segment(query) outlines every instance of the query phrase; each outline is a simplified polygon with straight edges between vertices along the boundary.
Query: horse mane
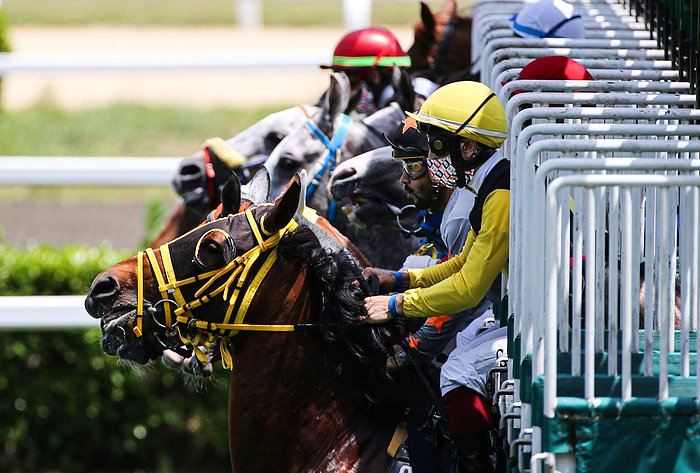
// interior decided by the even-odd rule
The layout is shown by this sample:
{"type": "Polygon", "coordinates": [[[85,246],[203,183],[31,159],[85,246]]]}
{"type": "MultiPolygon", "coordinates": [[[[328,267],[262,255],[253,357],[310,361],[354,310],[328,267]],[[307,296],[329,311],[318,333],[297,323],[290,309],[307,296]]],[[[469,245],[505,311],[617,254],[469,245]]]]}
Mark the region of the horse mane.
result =
{"type": "Polygon", "coordinates": [[[278,245],[278,255],[283,261],[298,260],[303,261],[307,268],[307,277],[312,279],[312,287],[317,291],[320,311],[316,321],[321,327],[321,335],[324,343],[335,348],[328,351],[331,357],[338,357],[341,364],[351,372],[354,379],[370,401],[399,407],[402,403],[398,386],[386,374],[386,359],[393,354],[393,344],[399,341],[403,333],[403,328],[400,322],[377,325],[360,324],[359,319],[364,303],[364,298],[370,295],[369,288],[362,277],[361,269],[348,252],[323,231],[314,231],[315,226],[298,216],[299,227],[282,238],[278,245]]]}

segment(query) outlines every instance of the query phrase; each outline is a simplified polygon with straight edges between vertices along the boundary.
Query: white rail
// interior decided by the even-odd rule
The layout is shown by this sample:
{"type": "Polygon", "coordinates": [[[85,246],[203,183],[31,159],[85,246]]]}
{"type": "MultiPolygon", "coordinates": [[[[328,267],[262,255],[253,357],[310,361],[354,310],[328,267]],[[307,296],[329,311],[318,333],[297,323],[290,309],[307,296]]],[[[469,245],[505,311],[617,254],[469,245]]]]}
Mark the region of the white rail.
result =
{"type": "Polygon", "coordinates": [[[55,186],[90,186],[97,185],[110,186],[153,186],[170,185],[171,180],[182,158],[170,157],[49,157],[7,156],[0,158],[0,185],[55,186]]]}
{"type": "Polygon", "coordinates": [[[97,320],[90,317],[84,307],[85,296],[10,296],[0,297],[0,331],[56,330],[98,328],[99,324],[97,320]]]}
{"type": "Polygon", "coordinates": [[[165,52],[133,53],[135,52],[87,53],[67,52],[58,54],[36,53],[0,53],[0,77],[13,72],[114,71],[130,72],[145,71],[166,71],[188,69],[209,70],[279,68],[317,68],[319,64],[328,63],[332,55],[331,50],[317,50],[214,52],[181,53],[165,52]]]}
{"type": "MultiPolygon", "coordinates": [[[[77,185],[81,186],[104,185],[127,186],[155,186],[168,185],[182,158],[168,157],[46,157],[6,156],[0,158],[0,185],[37,185],[46,186],[77,185]]],[[[98,323],[87,314],[84,307],[84,295],[74,296],[10,296],[0,297],[0,330],[59,330],[76,328],[80,329],[98,327],[98,323]]]]}

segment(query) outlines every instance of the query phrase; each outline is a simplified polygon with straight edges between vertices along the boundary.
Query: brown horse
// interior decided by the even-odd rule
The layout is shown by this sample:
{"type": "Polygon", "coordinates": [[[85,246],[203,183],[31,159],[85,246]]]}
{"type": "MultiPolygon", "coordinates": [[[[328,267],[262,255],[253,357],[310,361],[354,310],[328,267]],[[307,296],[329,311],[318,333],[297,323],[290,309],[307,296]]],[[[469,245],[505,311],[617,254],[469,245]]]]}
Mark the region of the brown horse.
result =
{"type": "Polygon", "coordinates": [[[419,75],[423,75],[437,83],[442,85],[458,80],[468,80],[472,79],[470,72],[472,62],[471,51],[472,17],[459,15],[456,0],[445,0],[439,12],[433,14],[426,3],[421,2],[421,21],[414,26],[414,44],[409,48],[408,53],[412,60],[411,71],[419,75]]]}
{"type": "MultiPolygon", "coordinates": [[[[385,452],[393,431],[395,418],[405,407],[402,397],[396,396],[392,382],[385,374],[385,364],[392,340],[399,339],[400,326],[362,326],[358,320],[367,288],[361,280],[360,268],[337,243],[297,214],[302,186],[297,175],[275,202],[207,223],[152,252],[131,257],[97,275],[86,299],[86,308],[93,317],[101,319],[104,352],[144,363],[143,348],[147,335],[159,332],[159,336],[178,345],[184,341],[208,349],[216,339],[226,360],[229,353],[236,364],[232,377],[229,404],[229,434],[233,470],[252,472],[288,471],[293,472],[386,472],[389,460],[385,452]],[[383,405],[378,416],[370,399],[383,405]]],[[[231,208],[238,208],[235,198],[226,203],[231,208]]]]}

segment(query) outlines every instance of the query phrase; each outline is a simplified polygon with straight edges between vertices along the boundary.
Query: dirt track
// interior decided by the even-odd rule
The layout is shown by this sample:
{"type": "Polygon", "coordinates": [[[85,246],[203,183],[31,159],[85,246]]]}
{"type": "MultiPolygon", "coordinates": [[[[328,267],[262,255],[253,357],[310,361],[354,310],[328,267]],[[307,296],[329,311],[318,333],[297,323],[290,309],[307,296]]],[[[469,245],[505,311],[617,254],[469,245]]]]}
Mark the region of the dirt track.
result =
{"type": "MultiPolygon", "coordinates": [[[[91,107],[116,101],[132,101],[154,104],[175,104],[191,106],[241,106],[268,105],[309,102],[316,99],[327,84],[327,72],[313,68],[254,71],[200,72],[117,72],[13,73],[3,83],[3,106],[9,109],[29,108],[40,99],[48,97],[61,107],[72,109],[91,107]]],[[[14,52],[23,53],[101,52],[222,52],[308,49],[315,50],[328,50],[329,59],[334,45],[343,34],[341,29],[322,28],[306,29],[272,28],[256,31],[219,27],[179,28],[146,28],[109,27],[58,28],[21,27],[11,30],[10,40],[14,52]]],[[[412,32],[407,28],[394,30],[403,45],[407,48],[412,41],[412,32]]]]}

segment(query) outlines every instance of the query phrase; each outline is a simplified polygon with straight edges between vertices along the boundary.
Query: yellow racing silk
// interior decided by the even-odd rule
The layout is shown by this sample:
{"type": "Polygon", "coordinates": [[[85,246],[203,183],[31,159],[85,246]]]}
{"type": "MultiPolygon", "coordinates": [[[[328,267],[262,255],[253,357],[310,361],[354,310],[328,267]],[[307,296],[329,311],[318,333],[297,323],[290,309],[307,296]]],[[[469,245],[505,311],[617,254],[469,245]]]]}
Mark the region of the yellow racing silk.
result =
{"type": "Polygon", "coordinates": [[[487,196],[484,203],[480,230],[478,235],[471,229],[464,247],[459,255],[441,264],[425,268],[408,270],[410,277],[410,289],[404,293],[403,306],[404,315],[408,317],[430,317],[439,315],[456,313],[475,306],[482,300],[500,272],[507,273],[509,246],[509,222],[510,192],[506,189],[495,189],[487,196]]]}

